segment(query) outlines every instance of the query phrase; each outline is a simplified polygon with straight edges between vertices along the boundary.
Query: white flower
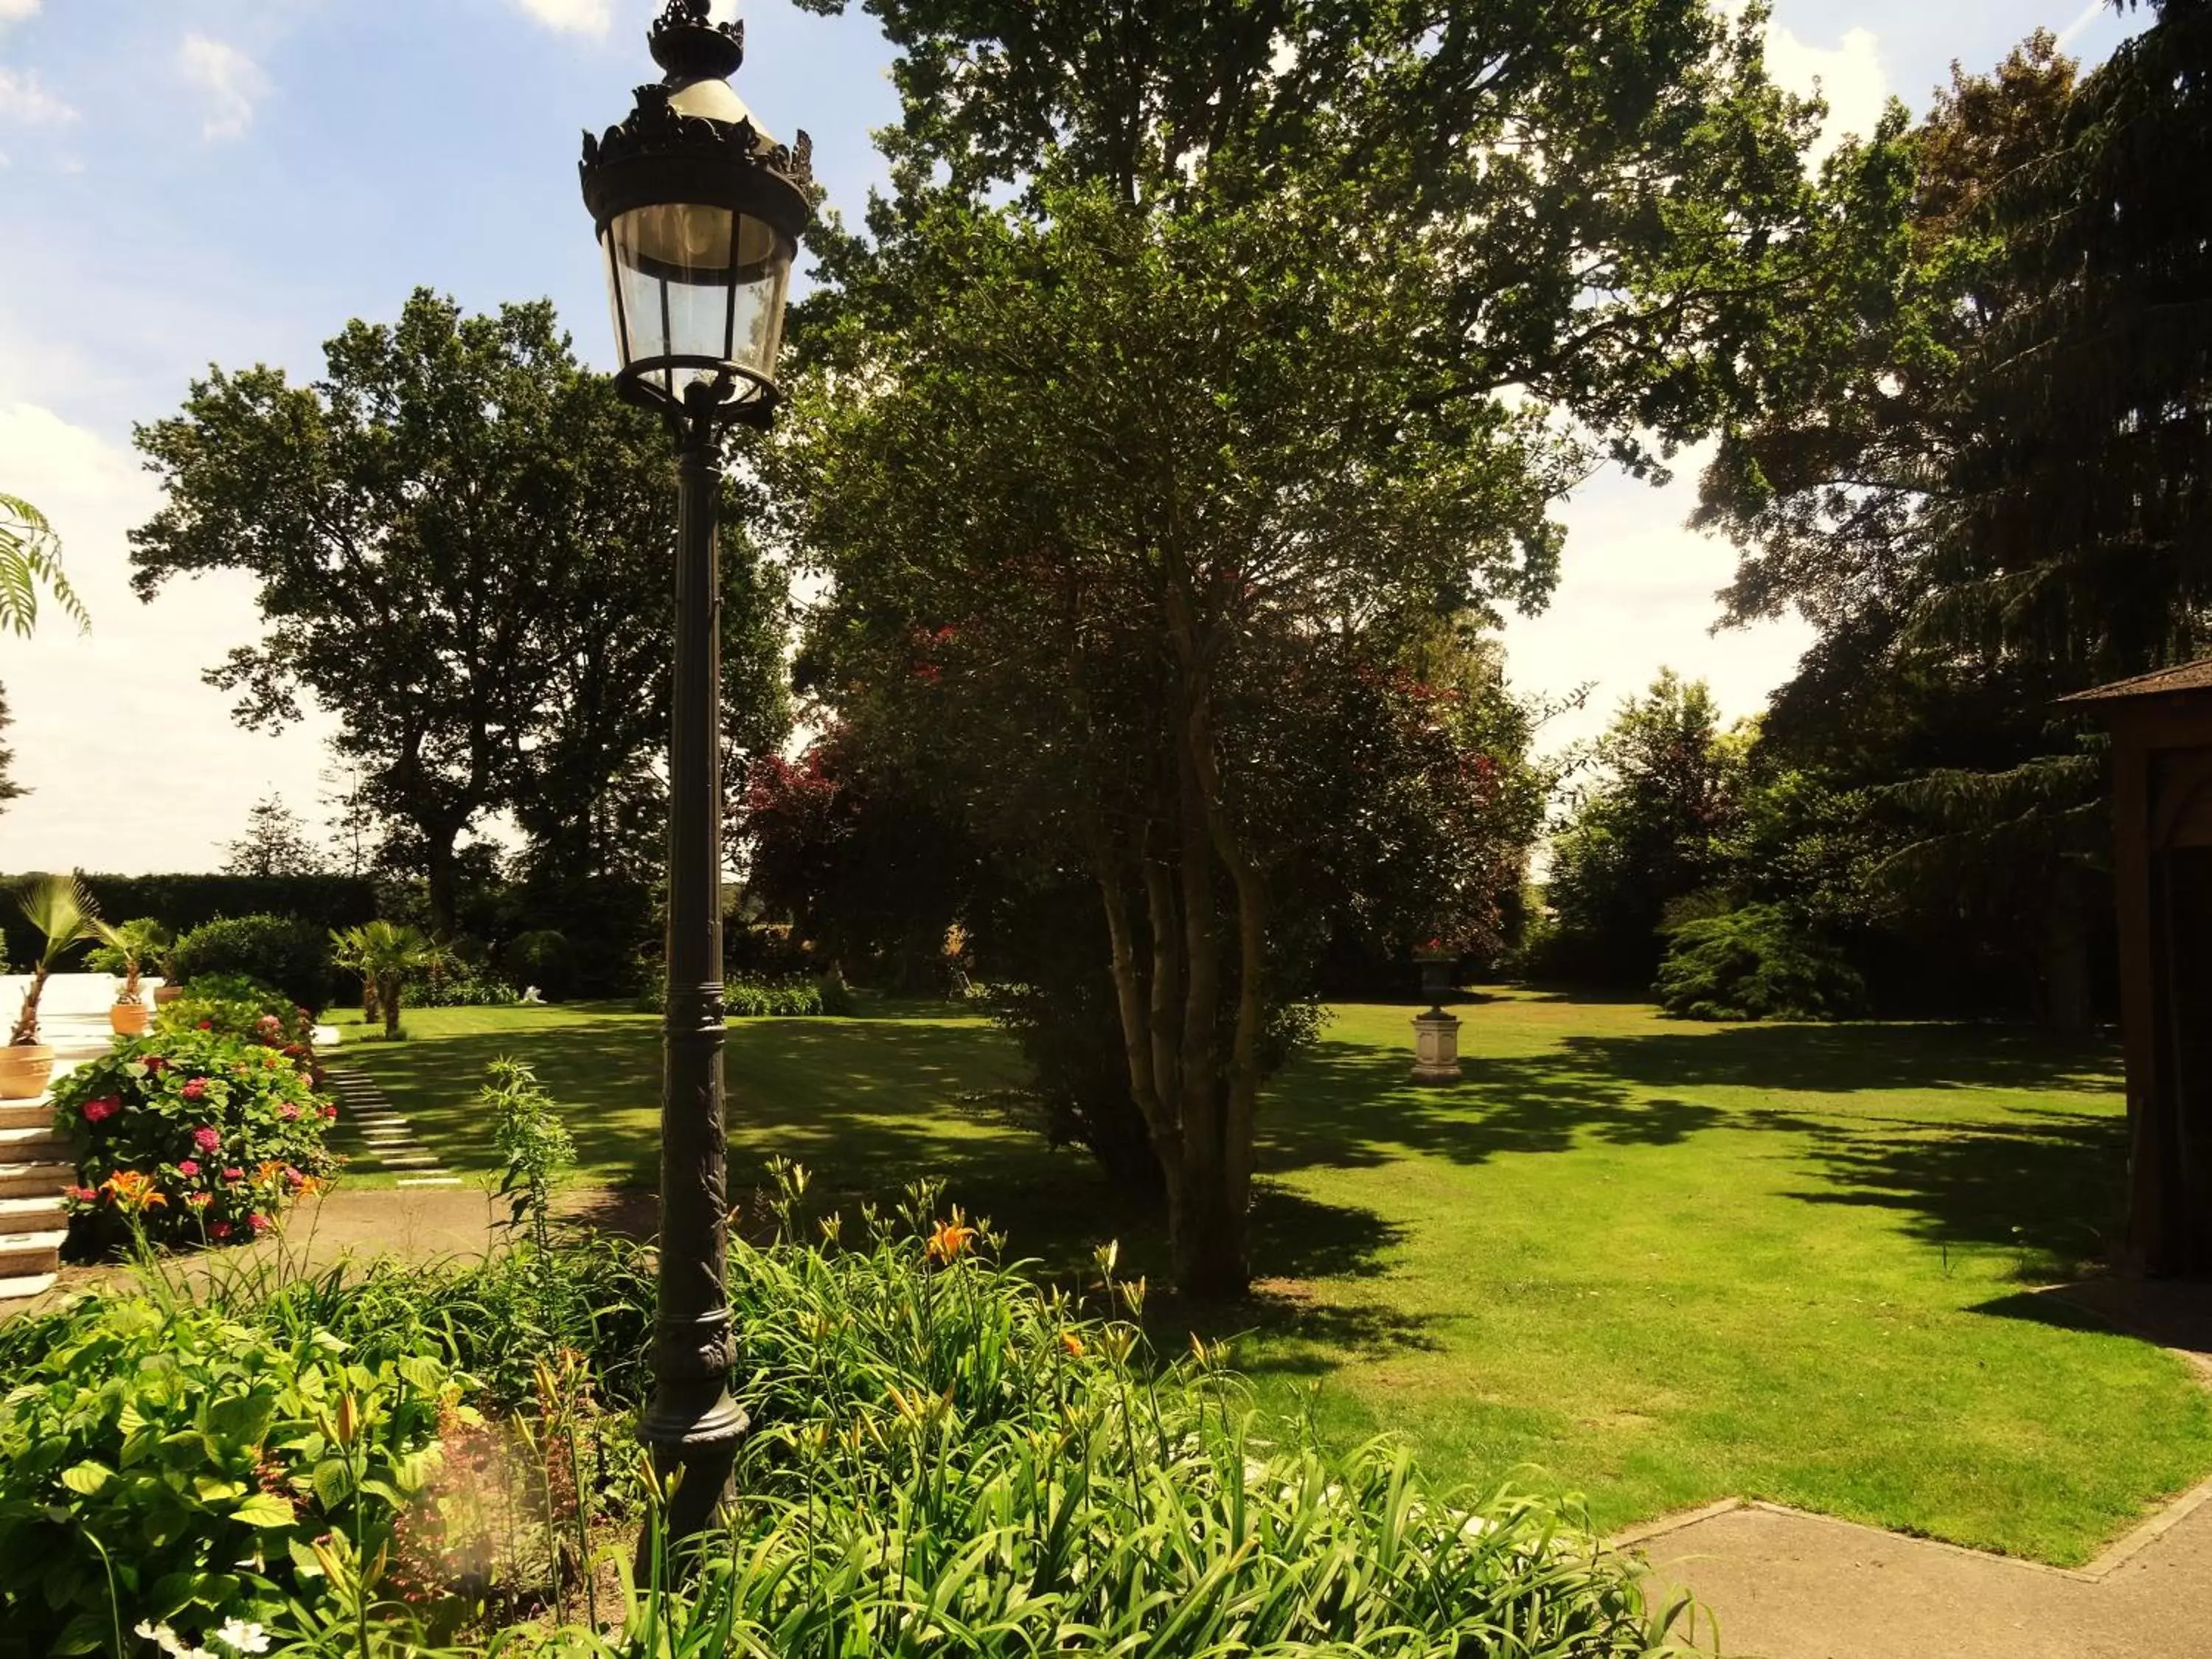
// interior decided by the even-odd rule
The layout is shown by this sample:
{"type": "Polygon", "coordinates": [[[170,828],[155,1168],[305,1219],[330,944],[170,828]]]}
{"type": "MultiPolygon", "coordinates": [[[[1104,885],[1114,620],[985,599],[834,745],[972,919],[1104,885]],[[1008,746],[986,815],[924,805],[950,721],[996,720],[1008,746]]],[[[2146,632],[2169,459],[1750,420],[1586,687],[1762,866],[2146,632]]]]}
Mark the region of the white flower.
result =
{"type": "Polygon", "coordinates": [[[258,1655],[267,1652],[270,1645],[270,1639],[261,1625],[232,1618],[216,1632],[216,1639],[241,1654],[258,1655]]]}
{"type": "Polygon", "coordinates": [[[182,1638],[167,1624],[155,1624],[142,1620],[135,1628],[135,1634],[155,1644],[163,1653],[185,1659],[190,1651],[182,1638]]]}

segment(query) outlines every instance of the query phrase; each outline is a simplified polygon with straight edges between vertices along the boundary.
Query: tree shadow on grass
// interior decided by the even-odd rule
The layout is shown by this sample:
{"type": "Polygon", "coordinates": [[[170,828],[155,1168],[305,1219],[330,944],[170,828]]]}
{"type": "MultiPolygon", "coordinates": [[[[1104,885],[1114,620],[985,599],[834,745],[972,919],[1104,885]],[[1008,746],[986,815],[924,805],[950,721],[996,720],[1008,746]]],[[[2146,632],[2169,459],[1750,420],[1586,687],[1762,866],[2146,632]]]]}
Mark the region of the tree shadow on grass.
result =
{"type": "Polygon", "coordinates": [[[1346,1042],[1322,1041],[1302,1056],[1273,1093],[1261,1130],[1263,1164],[1277,1172],[1304,1168],[1371,1168],[1394,1162],[1410,1151],[1470,1166],[1510,1153],[1565,1152],[1587,1139],[1618,1145],[1669,1146],[1722,1121],[1727,1115],[1715,1108],[1671,1097],[1642,1098],[1616,1078],[1557,1064],[1551,1056],[1469,1059],[1465,1081],[1449,1087],[1424,1087],[1409,1082],[1407,1056],[1346,1042]]]}
{"type": "Polygon", "coordinates": [[[1972,1023],[1869,1024],[1791,1024],[1698,1027],[1636,1036],[1571,1035],[1563,1038],[1554,1066],[1565,1074],[1611,1077],[1645,1087],[1729,1086],[1820,1094],[1905,1090],[1986,1090],[2117,1091],[2122,1087],[2116,1050],[2063,1042],[2028,1029],[1972,1023]]]}
{"type": "Polygon", "coordinates": [[[1828,1187],[1792,1194],[1808,1203],[1878,1207],[1902,1212],[1908,1235],[1936,1247],[2000,1247],[2016,1250],[2020,1277],[2049,1279],[2111,1257],[2122,1235],[2127,1134],[2124,1117],[2025,1111],[2002,1123],[1923,1128],[1892,1124],[1869,1129],[1815,1122],[1809,1125],[1810,1152],[1828,1187]]]}

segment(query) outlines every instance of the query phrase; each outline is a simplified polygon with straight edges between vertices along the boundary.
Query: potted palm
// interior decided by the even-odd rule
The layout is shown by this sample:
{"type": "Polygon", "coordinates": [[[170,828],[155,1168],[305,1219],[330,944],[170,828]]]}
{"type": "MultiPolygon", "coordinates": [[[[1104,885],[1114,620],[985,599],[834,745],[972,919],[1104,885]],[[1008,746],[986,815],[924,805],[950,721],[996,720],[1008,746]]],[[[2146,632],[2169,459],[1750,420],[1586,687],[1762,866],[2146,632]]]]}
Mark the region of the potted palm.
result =
{"type": "Polygon", "coordinates": [[[150,960],[157,960],[171,944],[170,933],[155,920],[141,918],[116,926],[95,919],[91,925],[104,946],[92,959],[96,969],[121,975],[124,981],[111,1011],[111,1027],[118,1036],[138,1036],[147,1030],[152,1013],[141,982],[143,966],[150,960]]]}
{"type": "Polygon", "coordinates": [[[7,1046],[0,1050],[0,1100],[34,1099],[43,1093],[52,1077],[56,1055],[52,1047],[40,1042],[39,1006],[48,977],[71,948],[93,935],[97,919],[95,907],[76,876],[55,874],[33,878],[20,899],[21,909],[43,941],[7,1046]]]}
{"type": "Polygon", "coordinates": [[[404,984],[408,976],[444,963],[447,953],[424,933],[411,926],[380,920],[331,934],[337,963],[359,975],[363,982],[365,1018],[380,1014],[387,1040],[399,1038],[404,984]]]}

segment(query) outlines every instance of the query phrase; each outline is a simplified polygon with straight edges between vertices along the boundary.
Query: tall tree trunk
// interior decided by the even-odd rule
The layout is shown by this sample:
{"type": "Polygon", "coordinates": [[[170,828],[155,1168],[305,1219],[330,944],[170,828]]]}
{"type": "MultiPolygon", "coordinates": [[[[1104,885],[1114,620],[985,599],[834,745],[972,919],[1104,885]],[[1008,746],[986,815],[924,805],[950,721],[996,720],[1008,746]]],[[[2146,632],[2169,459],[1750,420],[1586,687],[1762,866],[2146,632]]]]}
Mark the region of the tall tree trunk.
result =
{"type": "Polygon", "coordinates": [[[387,1039],[397,1040],[401,1035],[401,1005],[403,980],[399,975],[392,975],[386,977],[380,988],[378,996],[387,1039]]]}
{"type": "Polygon", "coordinates": [[[434,934],[441,939],[450,939],[454,933],[457,910],[459,872],[454,846],[458,831],[445,827],[426,828],[426,870],[428,902],[434,934]]]}

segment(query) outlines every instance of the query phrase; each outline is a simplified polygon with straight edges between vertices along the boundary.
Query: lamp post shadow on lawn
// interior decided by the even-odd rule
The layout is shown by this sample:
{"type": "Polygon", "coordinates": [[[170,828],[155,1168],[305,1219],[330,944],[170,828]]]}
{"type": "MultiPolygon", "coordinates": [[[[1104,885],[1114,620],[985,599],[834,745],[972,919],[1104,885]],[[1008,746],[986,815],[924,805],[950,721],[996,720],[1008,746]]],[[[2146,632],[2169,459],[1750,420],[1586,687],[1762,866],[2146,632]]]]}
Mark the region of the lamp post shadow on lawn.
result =
{"type": "MultiPolygon", "coordinates": [[[[637,89],[635,109],[621,125],[585,139],[580,181],[605,260],[624,397],[664,415],[678,444],[680,474],[670,795],[659,1310],[653,1348],[654,1390],[639,1428],[662,1480],[673,1482],[664,1524],[672,1543],[701,1532],[721,1504],[747,1419],[727,1389],[735,1356],[724,1273],[726,1251],[720,744],[719,578],[716,538],[723,436],[732,424],[767,427],[778,401],[774,377],[792,264],[809,216],[810,142],[781,147],[760,131],[727,81],[744,61],[742,26],[711,22],[707,0],[671,0],[648,36],[665,80],[637,89]]],[[[641,1568],[649,1567],[650,1539],[641,1540],[641,1568]]]]}

